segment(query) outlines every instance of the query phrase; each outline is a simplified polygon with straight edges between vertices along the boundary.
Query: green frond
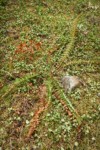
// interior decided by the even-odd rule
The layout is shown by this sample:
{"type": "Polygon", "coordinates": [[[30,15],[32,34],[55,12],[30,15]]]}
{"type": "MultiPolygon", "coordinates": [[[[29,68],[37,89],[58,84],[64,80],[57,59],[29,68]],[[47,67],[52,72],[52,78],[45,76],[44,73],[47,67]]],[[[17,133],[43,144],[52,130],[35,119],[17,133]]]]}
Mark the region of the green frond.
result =
{"type": "Polygon", "coordinates": [[[85,64],[100,64],[100,59],[92,59],[88,60],[77,60],[71,61],[65,64],[65,62],[63,67],[75,65],[79,65],[82,64],[80,65],[85,64]]]}
{"type": "Polygon", "coordinates": [[[2,99],[7,96],[11,93],[16,90],[16,88],[24,83],[28,82],[31,78],[33,78],[37,76],[36,74],[30,73],[31,74],[26,74],[24,77],[20,79],[16,79],[14,82],[14,83],[11,84],[6,86],[0,91],[1,99],[2,99]]]}
{"type": "Polygon", "coordinates": [[[75,20],[73,22],[73,26],[71,28],[70,35],[71,39],[69,45],[68,43],[67,48],[62,55],[58,63],[58,66],[61,66],[62,64],[68,57],[71,52],[72,49],[75,41],[75,36],[77,28],[77,26],[80,15],[78,15],[76,19],[75,17],[75,20]]]}
{"type": "Polygon", "coordinates": [[[71,112],[72,112],[74,117],[76,118],[79,125],[81,124],[82,119],[81,118],[73,106],[73,105],[69,99],[63,91],[60,86],[57,80],[55,79],[54,78],[54,83],[57,89],[58,89],[58,93],[59,93],[61,98],[65,101],[67,106],[71,112]]]}

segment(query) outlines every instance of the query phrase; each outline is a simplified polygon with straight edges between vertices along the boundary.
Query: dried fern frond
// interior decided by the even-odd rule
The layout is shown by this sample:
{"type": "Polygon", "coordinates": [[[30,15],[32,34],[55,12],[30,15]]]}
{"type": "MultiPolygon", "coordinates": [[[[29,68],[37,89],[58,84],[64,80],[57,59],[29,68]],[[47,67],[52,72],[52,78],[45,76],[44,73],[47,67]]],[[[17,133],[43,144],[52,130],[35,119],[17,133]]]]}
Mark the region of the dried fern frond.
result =
{"type": "Polygon", "coordinates": [[[67,106],[65,102],[66,101],[64,101],[61,99],[59,97],[57,93],[55,93],[55,95],[57,99],[58,101],[59,99],[59,101],[63,107],[65,111],[69,116],[70,117],[72,117],[72,113],[71,112],[67,106]]]}
{"type": "Polygon", "coordinates": [[[39,94],[40,100],[39,107],[36,111],[30,123],[30,127],[27,135],[27,139],[29,139],[36,129],[36,128],[39,124],[40,123],[40,119],[39,119],[41,114],[47,109],[49,105],[49,100],[47,103],[45,99],[46,99],[47,91],[47,87],[45,85],[41,85],[39,88],[39,94]]]}
{"type": "MultiPolygon", "coordinates": [[[[39,119],[39,118],[41,114],[42,112],[43,114],[43,111],[47,109],[49,105],[49,102],[44,105],[46,106],[41,106],[35,113],[35,114],[32,119],[30,123],[30,127],[27,135],[27,139],[29,139],[36,129],[36,128],[40,122],[39,119]]],[[[41,99],[41,101],[42,101],[42,100],[41,99]]],[[[44,102],[43,101],[43,103],[44,103],[44,102]]]]}

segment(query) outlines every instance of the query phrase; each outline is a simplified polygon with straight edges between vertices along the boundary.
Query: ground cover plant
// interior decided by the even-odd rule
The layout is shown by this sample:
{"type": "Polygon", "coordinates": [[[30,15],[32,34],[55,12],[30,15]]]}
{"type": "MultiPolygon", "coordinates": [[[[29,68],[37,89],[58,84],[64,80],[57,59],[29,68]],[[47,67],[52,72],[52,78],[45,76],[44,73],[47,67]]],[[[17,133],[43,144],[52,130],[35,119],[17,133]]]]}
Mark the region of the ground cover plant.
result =
{"type": "Polygon", "coordinates": [[[99,41],[100,43],[99,30],[100,22],[99,15],[100,15],[99,8],[99,1],[94,1],[80,0],[28,0],[30,1],[22,0],[15,1],[11,0],[6,1],[0,0],[1,21],[0,42],[1,46],[0,53],[0,127],[0,148],[3,150],[72,150],[100,150],[99,130],[100,124],[99,119],[100,107],[99,103],[100,99],[100,50],[99,41]],[[65,93],[61,85],[61,78],[66,74],[79,76],[84,81],[85,85],[77,88],[73,91],[65,93]]]}

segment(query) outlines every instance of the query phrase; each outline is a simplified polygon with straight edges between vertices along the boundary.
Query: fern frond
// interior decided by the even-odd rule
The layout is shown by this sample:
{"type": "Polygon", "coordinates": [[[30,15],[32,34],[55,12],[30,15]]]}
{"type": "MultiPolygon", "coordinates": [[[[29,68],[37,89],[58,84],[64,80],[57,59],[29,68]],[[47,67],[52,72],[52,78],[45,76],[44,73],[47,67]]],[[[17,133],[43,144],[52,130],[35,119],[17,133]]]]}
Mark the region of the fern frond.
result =
{"type": "Polygon", "coordinates": [[[24,77],[20,79],[16,79],[15,82],[7,86],[6,86],[2,89],[0,93],[1,97],[1,99],[2,99],[7,96],[8,96],[10,92],[11,94],[16,88],[22,84],[27,82],[32,78],[36,77],[38,75],[31,73],[24,76],[24,77]],[[3,93],[5,94],[2,94],[3,93]]]}
{"type": "Polygon", "coordinates": [[[68,43],[67,48],[62,55],[58,63],[58,66],[61,66],[62,64],[68,57],[71,52],[72,49],[75,41],[75,37],[77,26],[77,25],[80,15],[78,15],[76,19],[75,17],[75,20],[73,22],[73,26],[71,28],[70,35],[71,39],[69,45],[68,43]]]}
{"type": "Polygon", "coordinates": [[[54,83],[57,89],[58,89],[58,93],[60,94],[61,99],[65,101],[67,106],[68,106],[68,109],[72,112],[73,116],[77,119],[78,124],[80,125],[82,120],[81,118],[73,106],[71,102],[68,98],[60,87],[60,86],[57,80],[55,79],[54,78],[54,83]]]}
{"type": "Polygon", "coordinates": [[[66,63],[65,65],[65,62],[63,67],[75,65],[79,65],[82,64],[80,65],[87,64],[100,64],[100,59],[95,59],[87,60],[83,60],[79,59],[81,60],[76,60],[66,63]]]}
{"type": "Polygon", "coordinates": [[[43,107],[43,102],[44,104],[43,100],[39,101],[42,103],[42,106],[38,108],[38,109],[35,113],[30,123],[30,127],[27,135],[27,141],[29,139],[36,129],[37,125],[38,126],[40,122],[40,115],[48,108],[49,104],[49,102],[47,102],[43,107]]]}

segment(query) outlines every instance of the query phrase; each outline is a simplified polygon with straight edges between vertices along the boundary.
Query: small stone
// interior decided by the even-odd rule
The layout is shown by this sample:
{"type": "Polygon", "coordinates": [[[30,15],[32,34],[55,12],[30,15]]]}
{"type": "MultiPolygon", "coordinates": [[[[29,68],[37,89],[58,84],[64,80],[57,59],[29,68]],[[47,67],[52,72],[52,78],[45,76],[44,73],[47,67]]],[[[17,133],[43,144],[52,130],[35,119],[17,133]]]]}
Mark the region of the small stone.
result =
{"type": "Polygon", "coordinates": [[[73,144],[77,147],[79,145],[78,142],[76,142],[73,144]]]}
{"type": "Polygon", "coordinates": [[[100,93],[98,93],[98,97],[100,97],[100,93]]]}
{"type": "Polygon", "coordinates": [[[63,77],[61,82],[63,87],[65,91],[66,92],[74,90],[74,89],[82,84],[83,84],[83,83],[80,78],[76,76],[71,76],[67,75],[63,77]]]}
{"type": "Polygon", "coordinates": [[[95,137],[92,137],[92,141],[95,141],[96,140],[95,137]]]}
{"type": "Polygon", "coordinates": [[[29,124],[29,122],[30,121],[26,120],[26,124],[29,124]]]}

